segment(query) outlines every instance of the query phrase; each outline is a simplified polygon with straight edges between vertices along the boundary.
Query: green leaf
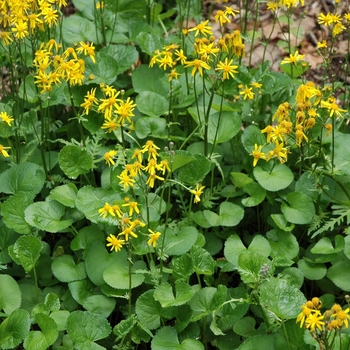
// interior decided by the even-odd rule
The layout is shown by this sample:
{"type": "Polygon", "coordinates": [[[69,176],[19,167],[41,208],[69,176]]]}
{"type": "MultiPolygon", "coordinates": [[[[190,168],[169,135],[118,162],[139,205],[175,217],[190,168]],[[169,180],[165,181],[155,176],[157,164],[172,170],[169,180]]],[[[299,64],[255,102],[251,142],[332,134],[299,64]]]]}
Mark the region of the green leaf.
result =
{"type": "Polygon", "coordinates": [[[238,225],[244,217],[244,209],[238,205],[228,202],[224,202],[220,204],[219,209],[219,215],[218,224],[221,226],[225,226],[230,227],[238,225]]]}
{"type": "Polygon", "coordinates": [[[1,322],[0,327],[0,343],[2,349],[9,349],[16,348],[22,342],[29,332],[31,323],[30,318],[28,311],[21,309],[19,309],[12,312],[11,315],[1,322]]]}
{"type": "Polygon", "coordinates": [[[335,131],[336,133],[334,139],[334,162],[336,166],[336,168],[340,169],[348,174],[350,174],[349,164],[350,154],[350,148],[349,135],[347,134],[335,131]]]}
{"type": "Polygon", "coordinates": [[[44,231],[46,231],[54,233],[65,229],[73,223],[73,219],[62,220],[62,216],[64,216],[65,211],[65,207],[61,204],[55,201],[49,201],[47,202],[36,202],[27,207],[25,211],[25,220],[32,226],[44,231]]]}
{"type": "Polygon", "coordinates": [[[319,240],[311,249],[311,253],[316,254],[331,254],[338,253],[342,252],[345,246],[345,241],[343,236],[337,235],[335,237],[335,249],[330,239],[328,237],[324,237],[319,240]]]}
{"type": "Polygon", "coordinates": [[[90,58],[86,59],[86,65],[85,76],[94,77],[86,82],[89,84],[99,84],[103,83],[109,85],[110,85],[116,80],[118,69],[118,64],[116,60],[111,56],[103,52],[97,52],[95,59],[96,63],[93,62],[90,58]]]}
{"type": "Polygon", "coordinates": [[[276,350],[283,350],[288,349],[288,345],[292,350],[310,350],[310,346],[305,343],[304,338],[305,329],[303,328],[293,320],[290,320],[284,323],[283,327],[280,328],[276,334],[276,350]],[[287,340],[286,338],[287,335],[287,340]]]}
{"type": "Polygon", "coordinates": [[[260,235],[255,235],[247,250],[240,238],[237,234],[234,234],[229,237],[225,243],[224,254],[227,260],[235,266],[238,266],[238,261],[240,254],[248,250],[248,251],[256,253],[261,255],[265,257],[269,256],[271,251],[271,247],[267,239],[260,235]]]}
{"type": "Polygon", "coordinates": [[[189,305],[193,312],[193,316],[191,321],[194,322],[210,314],[214,311],[211,305],[212,302],[216,293],[217,293],[217,289],[213,287],[206,287],[202,289],[201,289],[197,292],[196,293],[189,302],[189,305]]]}
{"type": "Polygon", "coordinates": [[[5,313],[9,315],[14,311],[20,307],[22,298],[21,297],[21,292],[17,283],[14,278],[9,275],[0,275],[0,310],[4,310],[5,313]]]}
{"type": "Polygon", "coordinates": [[[35,164],[26,162],[14,165],[9,169],[1,173],[0,178],[0,192],[8,194],[24,194],[28,196],[34,196],[39,193],[43,186],[45,181],[45,174],[41,167],[35,164]]]}
{"type": "Polygon", "coordinates": [[[328,269],[327,276],[336,286],[340,288],[344,291],[350,291],[350,261],[338,261],[328,269]]]}
{"type": "Polygon", "coordinates": [[[66,310],[57,310],[59,311],[55,311],[51,312],[50,316],[55,322],[57,326],[58,331],[64,331],[66,330],[66,326],[67,320],[70,314],[70,312],[66,310]]]}
{"type": "Polygon", "coordinates": [[[134,317],[130,317],[121,321],[113,328],[113,332],[117,337],[116,342],[120,339],[121,339],[130,333],[134,326],[135,322],[135,318],[134,317]]]}
{"type": "Polygon", "coordinates": [[[13,251],[16,256],[27,273],[31,271],[34,267],[36,263],[40,256],[40,253],[43,248],[42,242],[37,238],[33,236],[22,236],[17,239],[14,245],[13,251]]]}
{"type": "Polygon", "coordinates": [[[304,67],[301,62],[297,62],[296,65],[292,64],[281,64],[280,67],[283,72],[293,79],[294,79],[305,73],[309,68],[311,66],[307,65],[304,67]]]}
{"type": "Polygon", "coordinates": [[[259,349],[264,350],[275,350],[275,339],[273,336],[269,335],[258,335],[247,339],[243,342],[241,346],[239,346],[238,350],[255,350],[259,349]]]}
{"type": "Polygon", "coordinates": [[[143,139],[150,135],[154,137],[163,137],[166,127],[166,120],[158,117],[147,117],[143,116],[136,120],[135,125],[135,131],[138,138],[143,139]]]}
{"type": "Polygon", "coordinates": [[[163,44],[162,36],[161,38],[158,34],[147,33],[145,32],[142,32],[137,35],[136,40],[138,44],[143,52],[149,54],[147,55],[152,55],[155,51],[156,50],[162,50],[163,44]]]}
{"type": "Polygon", "coordinates": [[[188,226],[183,228],[177,233],[170,229],[167,230],[165,240],[165,250],[166,254],[171,255],[180,255],[184,254],[190,250],[197,240],[198,236],[198,232],[196,228],[192,226],[188,226]]]}
{"type": "Polygon", "coordinates": [[[307,279],[314,280],[320,280],[324,278],[327,272],[327,267],[323,264],[313,264],[309,262],[304,259],[302,259],[298,261],[298,267],[299,269],[307,279]]]}
{"type": "Polygon", "coordinates": [[[259,145],[263,145],[266,143],[266,139],[264,135],[262,134],[260,129],[258,126],[254,125],[249,125],[248,127],[244,129],[241,139],[244,147],[248,153],[250,153],[254,150],[254,146],[255,144],[259,145]]]}
{"type": "Polygon", "coordinates": [[[240,115],[227,111],[222,111],[211,114],[209,117],[208,126],[208,142],[216,145],[220,143],[226,142],[232,139],[236,135],[237,135],[241,128],[242,123],[240,115]]]}
{"type": "Polygon", "coordinates": [[[259,184],[255,182],[250,182],[252,183],[247,184],[243,189],[244,192],[250,195],[250,197],[242,199],[242,204],[246,207],[251,207],[259,205],[265,198],[266,194],[266,190],[259,185],[259,184]]]}
{"type": "Polygon", "coordinates": [[[148,91],[142,91],[137,95],[136,100],[137,107],[141,113],[151,117],[159,117],[167,113],[169,108],[169,102],[164,96],[154,92],[148,91]]]}
{"type": "Polygon", "coordinates": [[[68,184],[67,184],[55,187],[50,193],[48,197],[52,200],[54,200],[68,207],[75,208],[75,202],[78,190],[74,183],[70,183],[68,184]]]}
{"type": "Polygon", "coordinates": [[[87,274],[89,278],[92,282],[98,286],[102,286],[105,282],[103,278],[103,273],[106,268],[112,266],[127,265],[127,260],[126,251],[123,250],[117,253],[108,253],[106,247],[105,243],[100,241],[94,241],[94,243],[90,245],[85,253],[85,266],[87,274]]]}
{"type": "Polygon", "coordinates": [[[202,248],[198,246],[194,245],[191,249],[190,253],[191,255],[194,271],[195,269],[196,274],[213,275],[214,273],[215,263],[209,252],[202,248]]]}
{"type": "Polygon", "coordinates": [[[129,45],[108,45],[101,49],[100,53],[106,54],[114,58],[115,62],[116,70],[116,74],[120,74],[131,68],[131,67],[138,59],[139,55],[137,50],[135,46],[129,45]]]}
{"type": "Polygon", "coordinates": [[[166,73],[158,67],[150,67],[147,65],[142,65],[133,71],[132,77],[132,81],[135,92],[139,93],[147,91],[157,93],[158,95],[167,96],[169,92],[169,85],[166,73]]]}
{"type": "Polygon", "coordinates": [[[83,304],[82,305],[86,310],[91,312],[95,314],[99,314],[106,318],[108,318],[112,313],[115,308],[116,304],[116,302],[115,298],[110,298],[104,295],[93,295],[88,297],[87,297],[83,304]]]}
{"type": "Polygon", "coordinates": [[[66,145],[60,150],[58,157],[59,165],[62,170],[68,177],[72,179],[76,179],[79,175],[84,174],[92,170],[93,166],[93,159],[90,153],[89,153],[84,149],[78,146],[72,145],[66,145]]]}
{"type": "Polygon", "coordinates": [[[69,336],[73,342],[75,348],[79,350],[100,349],[105,349],[102,347],[98,345],[94,342],[108,337],[111,332],[111,327],[106,318],[100,315],[94,314],[89,312],[81,311],[73,311],[69,316],[67,320],[67,331],[69,336]]]}
{"type": "Polygon", "coordinates": [[[95,26],[94,22],[90,21],[83,17],[76,14],[67,17],[62,18],[62,36],[67,44],[73,45],[81,41],[88,42],[86,41],[97,43],[102,41],[102,35],[99,29],[95,26]]]}
{"type": "Polygon", "coordinates": [[[282,213],[283,213],[288,221],[292,223],[299,224],[306,224],[311,222],[315,214],[315,209],[314,205],[312,201],[308,196],[303,193],[299,192],[292,192],[287,195],[286,199],[289,205],[282,203],[281,208],[282,213]]]}
{"type": "Polygon", "coordinates": [[[187,151],[181,150],[176,150],[175,149],[174,154],[171,158],[168,153],[161,153],[161,155],[162,159],[166,159],[171,166],[172,171],[174,171],[191,162],[195,160],[195,159],[194,155],[187,151]]]}
{"type": "Polygon", "coordinates": [[[178,306],[187,303],[191,299],[195,292],[191,286],[187,283],[181,280],[177,280],[175,283],[175,295],[174,295],[172,287],[169,283],[163,283],[156,288],[154,292],[154,296],[155,300],[159,301],[161,305],[165,308],[171,306],[178,306]]]}
{"type": "Polygon", "coordinates": [[[350,236],[348,235],[347,235],[344,240],[345,245],[344,248],[344,253],[349,260],[350,258],[350,236]]]}
{"type": "Polygon", "coordinates": [[[254,180],[247,175],[243,173],[237,172],[232,172],[230,173],[232,181],[235,186],[239,188],[243,188],[254,181],[254,180]]]}
{"type": "Polygon", "coordinates": [[[271,257],[282,257],[288,259],[294,259],[299,252],[299,248],[298,241],[292,233],[274,229],[268,232],[267,233],[267,237],[272,250],[271,257]]]}
{"type": "Polygon", "coordinates": [[[177,333],[175,329],[170,327],[162,327],[156,334],[153,339],[151,344],[152,350],[162,350],[166,349],[171,350],[204,350],[204,345],[200,341],[193,339],[186,339],[180,344],[177,333]]]}
{"type": "Polygon", "coordinates": [[[78,232],[77,236],[74,237],[70,245],[70,247],[73,251],[80,250],[87,250],[91,243],[97,240],[104,243],[105,241],[105,235],[98,226],[94,225],[90,225],[92,226],[87,226],[83,228],[78,232]]]}
{"type": "Polygon", "coordinates": [[[103,278],[106,283],[110,286],[117,289],[124,289],[135,288],[142,284],[145,278],[144,275],[133,271],[140,269],[141,270],[146,268],[145,263],[141,261],[138,261],[133,264],[132,269],[131,275],[130,276],[128,263],[126,260],[123,265],[119,264],[117,270],[114,265],[109,266],[104,270],[103,274],[103,278]],[[129,279],[131,279],[131,285],[129,285],[129,279]]]}
{"type": "Polygon", "coordinates": [[[35,315],[35,318],[41,330],[42,331],[31,331],[27,336],[24,341],[24,348],[29,350],[46,350],[54,343],[58,336],[57,326],[54,320],[48,316],[39,313],[35,315]]]}
{"type": "Polygon", "coordinates": [[[19,94],[19,97],[28,102],[33,104],[37,102],[38,100],[38,95],[36,87],[34,83],[34,79],[33,75],[28,75],[25,77],[25,81],[22,82],[20,86],[18,94],[19,94]]]}
{"type": "Polygon", "coordinates": [[[196,154],[195,160],[183,166],[179,169],[178,176],[178,180],[183,183],[187,185],[194,185],[201,182],[204,178],[209,172],[211,168],[211,163],[204,155],[196,154]]]}
{"type": "Polygon", "coordinates": [[[136,314],[138,318],[142,325],[150,330],[159,328],[161,323],[161,318],[170,319],[174,317],[174,313],[175,309],[174,307],[163,308],[159,302],[155,300],[153,295],[155,290],[149,290],[144,293],[137,299],[135,307],[136,314]]]}
{"type": "Polygon", "coordinates": [[[191,258],[189,254],[184,254],[179,257],[180,258],[175,258],[172,260],[173,266],[173,277],[176,278],[182,278],[187,279],[193,273],[194,273],[193,263],[191,258]]]}
{"type": "Polygon", "coordinates": [[[32,196],[28,196],[21,193],[9,197],[1,206],[1,213],[3,217],[3,220],[7,227],[12,229],[17,232],[21,234],[31,234],[32,230],[31,226],[25,221],[24,214],[25,209],[33,202],[32,196]]]}
{"type": "Polygon", "coordinates": [[[256,179],[261,186],[265,189],[269,191],[273,191],[273,192],[281,190],[288,187],[292,183],[294,176],[292,172],[289,167],[284,164],[280,164],[272,165],[272,163],[265,163],[264,167],[258,166],[255,167],[253,172],[256,179]]]}
{"type": "Polygon", "coordinates": [[[296,225],[292,224],[289,226],[287,226],[288,222],[285,217],[284,215],[280,214],[271,214],[271,217],[276,225],[278,226],[278,228],[284,231],[292,231],[296,225]]]}
{"type": "Polygon", "coordinates": [[[296,287],[289,284],[286,280],[274,278],[264,281],[261,286],[260,293],[260,303],[261,307],[265,308],[269,311],[274,313],[278,317],[283,320],[292,319],[297,317],[300,312],[300,308],[306,301],[306,299],[302,292],[296,287]]]}
{"type": "Polygon", "coordinates": [[[51,268],[53,273],[58,280],[62,282],[69,282],[79,280],[86,278],[86,274],[84,265],[84,261],[77,264],[76,265],[71,255],[62,255],[57,258],[53,260],[51,268]]]}
{"type": "Polygon", "coordinates": [[[117,201],[122,199],[120,195],[114,191],[108,191],[102,188],[95,188],[91,186],[86,186],[79,189],[77,196],[76,203],[76,207],[85,214],[86,218],[92,222],[96,223],[101,221],[115,225],[116,222],[114,218],[107,217],[106,219],[101,218],[99,214],[98,210],[104,206],[106,202],[112,205],[117,201]]]}
{"type": "Polygon", "coordinates": [[[238,272],[240,273],[242,281],[247,284],[252,283],[257,283],[260,279],[260,271],[262,266],[265,265],[270,266],[270,262],[267,258],[262,255],[258,253],[249,251],[245,251],[239,255],[238,260],[238,272]]]}
{"type": "Polygon", "coordinates": [[[237,321],[233,328],[234,332],[244,337],[250,337],[254,336],[257,332],[255,328],[256,322],[254,318],[249,316],[241,319],[237,321]]]}

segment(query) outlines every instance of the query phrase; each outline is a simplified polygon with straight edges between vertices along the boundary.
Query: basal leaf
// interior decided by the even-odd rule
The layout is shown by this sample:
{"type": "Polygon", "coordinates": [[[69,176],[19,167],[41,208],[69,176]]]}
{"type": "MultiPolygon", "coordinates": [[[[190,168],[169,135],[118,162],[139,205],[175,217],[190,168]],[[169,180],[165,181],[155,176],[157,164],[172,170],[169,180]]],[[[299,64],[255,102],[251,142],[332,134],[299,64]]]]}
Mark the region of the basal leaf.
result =
{"type": "Polygon", "coordinates": [[[13,277],[9,275],[0,275],[0,311],[3,310],[6,314],[10,315],[14,311],[20,307],[22,298],[21,296],[21,292],[17,283],[13,277]]]}
{"type": "Polygon", "coordinates": [[[38,238],[31,236],[25,235],[27,236],[22,236],[18,238],[14,246],[13,251],[15,253],[21,264],[27,273],[33,269],[36,263],[40,256],[40,254],[43,248],[42,242],[38,238]]]}
{"type": "Polygon", "coordinates": [[[164,96],[154,92],[148,91],[142,91],[137,95],[136,100],[137,107],[139,111],[147,116],[154,117],[159,117],[167,113],[169,108],[169,102],[164,96]]]}
{"type": "Polygon", "coordinates": [[[305,195],[304,193],[298,192],[292,192],[287,195],[286,199],[288,204],[282,202],[281,210],[289,222],[297,224],[305,224],[310,223],[313,218],[315,214],[315,208],[313,203],[309,196],[305,195]]]}

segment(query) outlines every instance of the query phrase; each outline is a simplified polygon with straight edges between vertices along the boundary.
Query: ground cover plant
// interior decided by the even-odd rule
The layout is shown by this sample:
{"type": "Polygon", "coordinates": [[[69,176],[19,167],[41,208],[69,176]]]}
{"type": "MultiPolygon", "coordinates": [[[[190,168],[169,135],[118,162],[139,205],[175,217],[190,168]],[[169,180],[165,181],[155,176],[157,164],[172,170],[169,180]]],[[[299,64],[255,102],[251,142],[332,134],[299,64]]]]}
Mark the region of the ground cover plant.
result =
{"type": "Polygon", "coordinates": [[[0,189],[1,197],[0,248],[0,349],[190,349],[268,349],[349,349],[350,289],[350,141],[348,125],[350,92],[347,80],[349,61],[350,4],[338,0],[314,16],[318,32],[313,51],[323,65],[315,66],[306,57],[302,21],[313,8],[311,2],[294,0],[222,2],[190,0],[158,1],[123,0],[111,1],[75,0],[68,5],[65,0],[0,1],[2,82],[0,109],[0,189]],[[284,53],[277,66],[268,59],[276,30],[280,33],[275,45],[284,53]],[[347,54],[338,59],[339,43],[347,43],[347,54]],[[265,13],[270,19],[270,26],[259,25],[265,13]]]}

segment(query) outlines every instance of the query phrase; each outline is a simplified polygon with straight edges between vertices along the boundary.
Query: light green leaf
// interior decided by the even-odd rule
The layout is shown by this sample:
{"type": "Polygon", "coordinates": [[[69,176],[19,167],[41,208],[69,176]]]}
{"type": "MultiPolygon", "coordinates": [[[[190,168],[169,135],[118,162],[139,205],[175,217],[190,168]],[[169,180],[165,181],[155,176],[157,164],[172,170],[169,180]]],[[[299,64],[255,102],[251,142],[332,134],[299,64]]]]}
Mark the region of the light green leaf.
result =
{"type": "Polygon", "coordinates": [[[139,93],[147,91],[157,93],[158,95],[167,96],[169,92],[169,85],[167,77],[166,72],[157,67],[150,67],[147,65],[142,65],[133,71],[132,76],[132,81],[135,92],[139,93]]]}
{"type": "Polygon", "coordinates": [[[87,81],[88,84],[99,84],[103,83],[109,85],[110,85],[116,80],[118,69],[118,64],[116,60],[111,56],[103,52],[97,52],[95,59],[97,63],[95,63],[89,58],[85,59],[86,63],[85,76],[92,77],[94,78],[87,81]]]}
{"type": "Polygon", "coordinates": [[[214,272],[215,264],[214,260],[207,250],[195,245],[191,248],[190,252],[193,264],[193,267],[195,271],[198,275],[202,274],[207,275],[213,275],[214,272]]]}
{"type": "Polygon", "coordinates": [[[243,173],[239,172],[232,172],[230,173],[232,181],[235,186],[239,188],[243,188],[247,185],[253,182],[254,180],[247,175],[243,173]]]}
{"type": "Polygon", "coordinates": [[[69,44],[73,45],[81,41],[85,42],[89,41],[94,43],[101,42],[102,38],[102,35],[99,29],[95,26],[94,22],[90,21],[83,17],[75,14],[68,17],[64,17],[62,25],[62,36],[64,37],[64,41],[69,44]]]}
{"type": "Polygon", "coordinates": [[[17,239],[14,246],[13,251],[21,263],[21,264],[27,273],[31,271],[34,267],[36,263],[40,256],[40,253],[43,248],[42,242],[37,238],[33,236],[22,236],[17,239]]]}
{"type": "MultiPolygon", "coordinates": [[[[29,332],[31,323],[30,318],[28,311],[23,309],[19,309],[12,312],[11,315],[1,322],[0,327],[0,343],[2,349],[11,349],[16,348],[22,342],[29,332]]],[[[2,282],[1,280],[0,287],[2,282]]]]}
{"type": "Polygon", "coordinates": [[[80,250],[87,250],[91,243],[95,241],[96,240],[104,243],[106,238],[105,239],[105,235],[98,226],[94,225],[89,226],[83,227],[73,239],[70,245],[70,247],[73,251],[80,250]]]}
{"type": "Polygon", "coordinates": [[[159,117],[167,113],[169,108],[169,103],[167,99],[163,96],[157,93],[149,91],[142,91],[137,95],[136,100],[137,107],[141,113],[151,117],[159,117]]]}
{"type": "Polygon", "coordinates": [[[73,311],[69,316],[67,320],[67,331],[69,336],[73,342],[76,349],[81,350],[100,349],[104,349],[103,347],[99,346],[94,342],[108,337],[111,332],[111,327],[106,318],[100,315],[94,314],[89,312],[79,311],[73,311]]]}
{"type": "Polygon", "coordinates": [[[175,308],[173,307],[163,308],[159,302],[155,300],[153,295],[155,290],[148,290],[139,297],[136,302],[135,308],[136,314],[138,318],[142,325],[150,330],[159,328],[161,322],[161,318],[170,319],[174,317],[175,308]]]}
{"type": "Polygon", "coordinates": [[[328,237],[324,237],[319,240],[311,249],[311,253],[316,254],[332,254],[342,252],[345,246],[345,242],[344,237],[340,235],[336,235],[335,238],[335,249],[330,239],[328,237]]]}
{"type": "Polygon", "coordinates": [[[228,202],[224,202],[220,204],[219,209],[219,218],[218,222],[220,226],[226,226],[230,227],[238,225],[241,220],[243,219],[244,213],[244,209],[238,205],[228,202]]]}
{"type": "Polygon", "coordinates": [[[254,150],[254,146],[255,144],[259,145],[263,145],[266,143],[266,139],[264,135],[262,134],[260,129],[258,126],[254,125],[250,125],[246,128],[245,128],[241,137],[243,145],[248,153],[250,153],[254,150]]]}
{"type": "Polygon", "coordinates": [[[132,45],[108,45],[100,50],[100,53],[106,54],[114,58],[115,62],[116,70],[116,74],[120,74],[131,68],[131,67],[138,59],[139,55],[137,49],[132,45]]]}
{"type": "Polygon", "coordinates": [[[274,313],[278,317],[283,320],[292,319],[297,317],[300,312],[300,308],[306,301],[306,299],[302,292],[296,287],[293,285],[289,284],[286,280],[274,278],[264,281],[261,286],[260,293],[260,301],[261,307],[265,308],[269,311],[274,313]]]}
{"type": "Polygon", "coordinates": [[[278,228],[284,231],[288,231],[288,232],[293,230],[295,226],[296,225],[292,224],[289,226],[287,226],[288,222],[283,214],[271,214],[271,217],[276,225],[278,226],[278,228]]]}
{"type": "Polygon", "coordinates": [[[252,283],[257,283],[260,279],[260,273],[262,265],[271,266],[269,259],[258,253],[250,251],[245,251],[240,254],[238,258],[238,271],[240,274],[242,281],[247,284],[252,283]]]}
{"type": "Polygon", "coordinates": [[[157,34],[148,33],[144,32],[142,32],[137,35],[136,40],[138,44],[143,52],[149,54],[147,55],[152,55],[157,49],[161,50],[162,49],[163,43],[162,37],[157,34]]]}
{"type": "Polygon", "coordinates": [[[65,206],[73,208],[75,207],[75,202],[78,190],[74,183],[70,183],[68,184],[67,184],[55,187],[50,193],[48,197],[49,198],[58,202],[64,205],[65,206]]]}
{"type": "Polygon", "coordinates": [[[340,288],[344,291],[350,291],[350,261],[338,261],[328,269],[327,276],[336,286],[340,288]]]}
{"type": "Polygon", "coordinates": [[[211,168],[211,163],[204,155],[197,154],[194,161],[190,162],[179,169],[178,176],[179,181],[188,185],[195,185],[203,181],[204,177],[208,174],[211,168]]]}
{"type": "Polygon", "coordinates": [[[84,174],[92,170],[93,166],[93,159],[90,153],[89,153],[84,149],[78,146],[72,145],[66,145],[60,150],[58,157],[59,165],[62,170],[68,177],[72,179],[76,179],[79,175],[84,174]]]}
{"type": "Polygon", "coordinates": [[[204,345],[200,341],[193,339],[186,339],[180,344],[177,333],[175,329],[170,327],[162,327],[157,333],[154,337],[151,344],[153,350],[162,350],[166,349],[171,350],[204,350],[204,345]]]}
{"type": "Polygon", "coordinates": [[[86,274],[84,265],[84,261],[77,264],[76,265],[71,255],[62,255],[53,260],[51,268],[53,273],[58,280],[62,282],[69,282],[79,280],[86,278],[86,274]]]}
{"type": "Polygon", "coordinates": [[[311,280],[320,280],[324,278],[327,272],[327,267],[323,264],[313,264],[309,262],[304,259],[300,259],[298,262],[298,267],[305,277],[311,280]]]}
{"type": "Polygon", "coordinates": [[[133,264],[131,276],[130,275],[127,261],[124,265],[118,265],[118,269],[113,265],[109,266],[104,270],[103,274],[103,278],[106,283],[110,286],[117,289],[129,289],[129,278],[131,278],[131,288],[135,288],[142,284],[145,278],[144,274],[133,272],[139,269],[141,270],[146,268],[144,261],[138,261],[133,264]]]}
{"type": "Polygon", "coordinates": [[[48,316],[39,313],[34,316],[38,324],[42,331],[30,331],[23,344],[25,349],[32,350],[46,350],[54,343],[58,336],[57,326],[54,320],[48,316]]]}
{"type": "Polygon", "coordinates": [[[239,346],[238,350],[255,350],[259,349],[264,350],[275,350],[275,340],[273,336],[269,335],[258,335],[247,339],[243,342],[241,346],[239,346]]]}
{"type": "Polygon", "coordinates": [[[12,229],[17,232],[21,234],[31,234],[32,230],[31,226],[25,221],[24,214],[25,209],[33,202],[32,196],[28,196],[24,194],[20,193],[9,197],[1,206],[1,213],[3,217],[3,220],[7,227],[12,229]]]}
{"type": "Polygon", "coordinates": [[[170,229],[167,230],[165,240],[165,250],[166,254],[171,255],[181,255],[189,251],[194,244],[197,240],[198,236],[198,232],[196,228],[192,226],[188,226],[183,228],[177,233],[170,229]]]}
{"type": "Polygon", "coordinates": [[[2,310],[8,315],[12,313],[12,312],[20,307],[22,299],[21,296],[21,292],[17,283],[14,278],[9,275],[0,275],[0,311],[2,310]]]}
{"type": "Polygon", "coordinates": [[[315,209],[314,205],[312,201],[308,196],[303,193],[299,192],[292,192],[287,195],[286,199],[289,205],[282,203],[281,208],[282,213],[283,213],[288,221],[292,223],[299,224],[305,224],[310,223],[313,218],[315,214],[315,209]]]}
{"type": "Polygon", "coordinates": [[[225,111],[221,111],[212,114],[209,116],[208,127],[208,142],[216,145],[220,143],[226,142],[233,138],[240,131],[242,123],[240,115],[233,112],[225,111]]]}
{"type": "Polygon", "coordinates": [[[266,233],[270,245],[272,249],[271,256],[274,257],[282,257],[288,259],[294,259],[297,255],[299,251],[299,247],[298,242],[294,235],[289,232],[281,231],[283,230],[274,229],[266,233]]]}
{"type": "Polygon", "coordinates": [[[216,293],[217,293],[217,289],[213,287],[206,287],[202,289],[201,289],[197,292],[196,293],[188,303],[193,312],[193,315],[191,321],[194,322],[212,313],[214,310],[211,306],[213,300],[216,293]]]}
{"type": "Polygon", "coordinates": [[[18,194],[22,193],[28,196],[34,196],[39,193],[43,186],[45,181],[45,174],[42,168],[35,164],[26,162],[14,165],[9,169],[1,173],[0,178],[0,192],[8,194],[18,194]]]}
{"type": "Polygon", "coordinates": [[[243,189],[244,192],[250,195],[250,197],[244,198],[242,200],[242,204],[246,207],[251,207],[259,205],[265,198],[266,194],[266,190],[259,185],[259,184],[255,182],[250,182],[252,183],[247,184],[243,189]]]}
{"type": "Polygon", "coordinates": [[[46,202],[36,202],[30,205],[24,212],[25,216],[25,220],[32,226],[44,231],[46,231],[54,233],[65,229],[71,225],[73,221],[72,219],[62,220],[65,212],[65,207],[58,202],[54,201],[48,201],[46,202]]]}
{"type": "Polygon", "coordinates": [[[195,292],[191,286],[186,282],[181,280],[177,280],[175,284],[175,295],[174,295],[172,287],[169,283],[163,283],[156,288],[154,292],[154,296],[155,300],[159,301],[164,308],[171,306],[178,306],[187,303],[191,299],[195,292]]]}
{"type": "Polygon", "coordinates": [[[256,179],[261,186],[265,189],[269,191],[273,191],[273,192],[281,190],[288,187],[294,179],[294,175],[288,166],[284,164],[278,164],[274,165],[269,163],[265,163],[263,167],[261,166],[255,166],[253,173],[256,179]]]}
{"type": "Polygon", "coordinates": [[[55,322],[57,326],[58,331],[64,331],[66,330],[66,326],[67,320],[70,314],[70,312],[66,310],[59,310],[51,312],[50,316],[55,322]]]}
{"type": "Polygon", "coordinates": [[[143,139],[147,137],[148,135],[152,135],[154,137],[163,137],[165,132],[166,126],[166,120],[158,117],[147,117],[143,116],[136,120],[135,125],[135,132],[138,138],[143,139]]]}

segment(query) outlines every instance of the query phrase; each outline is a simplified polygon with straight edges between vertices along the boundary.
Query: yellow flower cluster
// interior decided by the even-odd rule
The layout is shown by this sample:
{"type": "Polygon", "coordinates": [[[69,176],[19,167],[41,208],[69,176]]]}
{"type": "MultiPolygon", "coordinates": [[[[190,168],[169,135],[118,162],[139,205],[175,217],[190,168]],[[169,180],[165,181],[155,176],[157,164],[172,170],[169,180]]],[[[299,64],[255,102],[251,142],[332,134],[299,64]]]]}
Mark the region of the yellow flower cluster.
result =
{"type": "Polygon", "coordinates": [[[341,15],[339,14],[328,13],[326,14],[322,13],[318,15],[318,23],[327,27],[331,27],[332,31],[332,36],[334,37],[338,35],[348,28],[343,24],[346,24],[349,26],[350,20],[350,13],[345,14],[343,19],[344,23],[342,21],[341,15]]]}
{"type": "Polygon", "coordinates": [[[282,164],[287,160],[287,154],[290,153],[289,149],[295,144],[299,147],[305,142],[309,141],[308,135],[319,119],[326,131],[328,137],[332,129],[332,124],[324,122],[330,117],[342,117],[342,113],[347,112],[346,110],[340,108],[333,96],[329,97],[323,101],[323,92],[311,82],[308,82],[299,86],[296,93],[295,104],[292,106],[287,102],[280,104],[272,118],[275,124],[266,126],[261,132],[266,134],[267,144],[274,144],[274,148],[266,153],[262,152],[263,145],[259,145],[255,144],[254,149],[250,155],[254,157],[253,166],[256,165],[259,159],[263,159],[267,161],[276,157],[282,164]],[[320,108],[327,108],[328,114],[323,122],[319,117],[320,108]]]}
{"type": "Polygon", "coordinates": [[[129,97],[125,100],[117,98],[121,93],[112,86],[101,84],[100,87],[104,97],[99,99],[96,96],[96,88],[91,89],[84,98],[84,102],[80,106],[84,108],[84,114],[88,115],[90,110],[94,109],[98,113],[104,113],[104,122],[101,128],[106,130],[107,134],[122,126],[128,126],[132,131],[133,127],[133,123],[130,118],[134,116],[133,112],[136,105],[129,97]]]}
{"type": "MultiPolygon", "coordinates": [[[[138,229],[147,226],[140,218],[140,211],[138,202],[134,201],[131,201],[129,197],[125,197],[122,205],[120,201],[111,205],[107,201],[104,206],[98,210],[100,217],[106,218],[108,214],[116,219],[116,223],[120,229],[120,233],[116,236],[114,234],[110,234],[106,239],[108,242],[106,246],[117,252],[121,250],[123,245],[127,243],[131,237],[138,238],[138,229]],[[124,208],[129,209],[126,212],[124,208]]],[[[147,245],[155,247],[161,234],[160,232],[155,232],[148,228],[149,233],[147,245]]]]}
{"type": "Polygon", "coordinates": [[[47,28],[50,28],[57,25],[59,8],[67,5],[66,0],[13,0],[9,1],[5,0],[0,0],[0,22],[2,29],[0,33],[0,39],[4,45],[8,45],[15,40],[23,40],[27,37],[33,34],[38,30],[43,31],[47,28]]]}
{"type": "Polygon", "coordinates": [[[50,39],[47,43],[42,43],[39,48],[35,53],[35,57],[33,61],[33,66],[37,69],[35,77],[35,82],[41,90],[42,93],[51,91],[53,85],[59,85],[62,81],[66,81],[71,85],[82,85],[84,80],[85,62],[81,57],[82,54],[90,57],[94,62],[94,52],[95,48],[92,43],[88,44],[81,42],[77,48],[69,47],[62,53],[62,44],[57,43],[54,39],[50,39]]]}
{"type": "Polygon", "coordinates": [[[313,333],[317,332],[321,334],[322,332],[327,331],[337,330],[343,328],[343,327],[348,328],[349,324],[350,314],[349,316],[350,308],[343,309],[339,304],[334,304],[329,311],[328,309],[323,313],[321,313],[322,303],[320,299],[316,297],[314,297],[301,306],[302,312],[298,316],[296,322],[300,322],[300,328],[305,324],[305,328],[309,329],[313,333]]]}
{"type": "MultiPolygon", "coordinates": [[[[208,19],[192,28],[183,30],[186,37],[190,40],[189,34],[194,31],[194,39],[192,42],[194,55],[190,60],[184,49],[175,44],[164,46],[162,51],[156,50],[149,64],[151,67],[157,64],[161,68],[165,70],[170,69],[168,76],[169,81],[176,79],[181,75],[177,70],[178,65],[191,69],[191,75],[194,76],[198,73],[203,77],[204,72],[212,69],[220,74],[223,80],[233,78],[238,66],[233,64],[234,57],[243,57],[245,54],[245,47],[239,30],[229,33],[223,34],[221,38],[215,40],[212,27],[208,23],[208,19]]],[[[225,10],[218,10],[215,17],[220,26],[230,22],[230,16],[235,16],[237,12],[230,7],[226,7],[225,10]]]]}
{"type": "Polygon", "coordinates": [[[274,0],[270,1],[267,1],[267,9],[274,11],[275,11],[279,8],[285,8],[298,7],[299,5],[304,6],[305,6],[304,0],[274,0]]]}

